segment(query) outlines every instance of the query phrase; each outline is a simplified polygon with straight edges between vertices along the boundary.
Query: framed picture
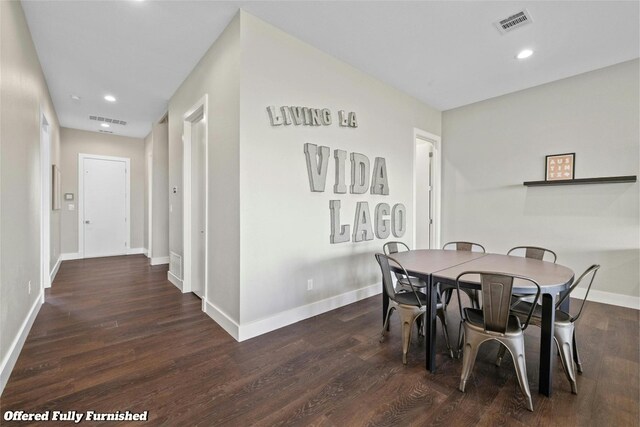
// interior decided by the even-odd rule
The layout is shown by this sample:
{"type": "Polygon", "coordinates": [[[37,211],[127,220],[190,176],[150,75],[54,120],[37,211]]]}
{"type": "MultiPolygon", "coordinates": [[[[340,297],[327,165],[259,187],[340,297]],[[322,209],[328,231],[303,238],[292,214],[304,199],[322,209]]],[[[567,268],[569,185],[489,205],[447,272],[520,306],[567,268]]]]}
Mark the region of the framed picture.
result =
{"type": "Polygon", "coordinates": [[[52,165],[52,210],[59,210],[61,205],[61,174],[59,169],[56,165],[52,165]]]}
{"type": "Polygon", "coordinates": [[[561,154],[547,155],[545,163],[545,181],[566,180],[570,180],[575,178],[575,153],[565,153],[561,154]]]}

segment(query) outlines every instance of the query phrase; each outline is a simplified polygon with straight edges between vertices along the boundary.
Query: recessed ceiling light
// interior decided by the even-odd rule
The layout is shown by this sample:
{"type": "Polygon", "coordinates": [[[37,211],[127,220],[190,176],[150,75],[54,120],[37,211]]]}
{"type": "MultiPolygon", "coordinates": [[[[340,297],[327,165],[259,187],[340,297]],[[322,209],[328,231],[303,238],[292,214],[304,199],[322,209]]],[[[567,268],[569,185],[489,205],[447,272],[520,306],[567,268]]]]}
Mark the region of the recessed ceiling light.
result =
{"type": "Polygon", "coordinates": [[[70,98],[75,101],[79,101],[81,98],[79,96],[75,95],[70,95],[70,98]]]}
{"type": "Polygon", "coordinates": [[[533,53],[534,52],[530,49],[524,49],[518,53],[516,57],[519,59],[524,59],[530,57],[533,53]]]}
{"type": "Polygon", "coordinates": [[[106,101],[112,102],[115,102],[116,100],[117,99],[113,96],[112,95],[108,95],[104,96],[104,98],[106,101]]]}
{"type": "Polygon", "coordinates": [[[101,123],[101,126],[105,128],[109,128],[110,126],[109,124],[105,123],[101,123]]]}

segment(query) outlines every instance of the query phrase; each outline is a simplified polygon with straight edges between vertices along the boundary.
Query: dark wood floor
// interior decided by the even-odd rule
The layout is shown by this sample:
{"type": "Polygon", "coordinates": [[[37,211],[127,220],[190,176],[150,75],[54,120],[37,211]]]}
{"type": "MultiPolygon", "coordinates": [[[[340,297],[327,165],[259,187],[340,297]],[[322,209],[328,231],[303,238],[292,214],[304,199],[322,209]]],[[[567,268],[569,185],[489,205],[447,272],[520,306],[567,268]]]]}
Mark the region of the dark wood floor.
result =
{"type": "MultiPolygon", "coordinates": [[[[488,343],[482,348],[466,393],[457,391],[462,361],[447,358],[440,338],[437,374],[426,372],[423,342],[414,336],[407,366],[402,366],[398,316],[394,316],[389,337],[379,344],[381,302],[379,295],[238,344],[200,310],[200,300],[192,294],[182,294],[166,280],[165,266],[150,267],[144,255],[64,262],[31,331],[0,401],[2,413],[8,410],[149,411],[149,425],[190,426],[301,425],[305,426],[414,425],[557,425],[630,426],[639,424],[639,311],[589,302],[577,328],[585,372],[578,377],[578,395],[572,395],[557,359],[555,369],[555,392],[551,400],[537,393],[538,330],[534,327],[527,330],[527,367],[536,411],[526,411],[510,360],[498,368],[492,364],[497,347],[488,343]]],[[[450,312],[450,330],[454,339],[457,334],[457,321],[450,312]]]]}

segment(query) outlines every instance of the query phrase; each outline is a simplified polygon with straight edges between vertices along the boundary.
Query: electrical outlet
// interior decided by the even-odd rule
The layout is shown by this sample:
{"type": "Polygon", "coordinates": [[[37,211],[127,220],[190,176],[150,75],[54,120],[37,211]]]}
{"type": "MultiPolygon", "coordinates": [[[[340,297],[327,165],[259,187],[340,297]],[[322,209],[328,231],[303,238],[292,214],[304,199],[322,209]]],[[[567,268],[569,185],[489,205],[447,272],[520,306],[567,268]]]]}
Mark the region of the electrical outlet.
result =
{"type": "Polygon", "coordinates": [[[307,284],[307,290],[312,290],[313,288],[313,279],[308,279],[307,284]]]}
{"type": "Polygon", "coordinates": [[[28,293],[31,294],[31,281],[28,281],[28,293]]]}

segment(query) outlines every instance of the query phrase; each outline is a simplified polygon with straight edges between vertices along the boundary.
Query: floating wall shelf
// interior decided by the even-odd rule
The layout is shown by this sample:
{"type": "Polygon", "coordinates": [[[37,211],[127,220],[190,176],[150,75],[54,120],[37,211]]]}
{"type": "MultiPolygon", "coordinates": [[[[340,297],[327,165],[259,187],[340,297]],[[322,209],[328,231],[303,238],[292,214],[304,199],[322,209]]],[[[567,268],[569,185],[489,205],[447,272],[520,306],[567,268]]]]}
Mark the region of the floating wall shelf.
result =
{"type": "Polygon", "coordinates": [[[572,179],[566,180],[544,181],[531,181],[523,182],[523,185],[528,186],[544,186],[567,185],[590,184],[619,183],[629,183],[637,181],[637,175],[632,175],[630,176],[599,177],[589,178],[572,179]]]}

